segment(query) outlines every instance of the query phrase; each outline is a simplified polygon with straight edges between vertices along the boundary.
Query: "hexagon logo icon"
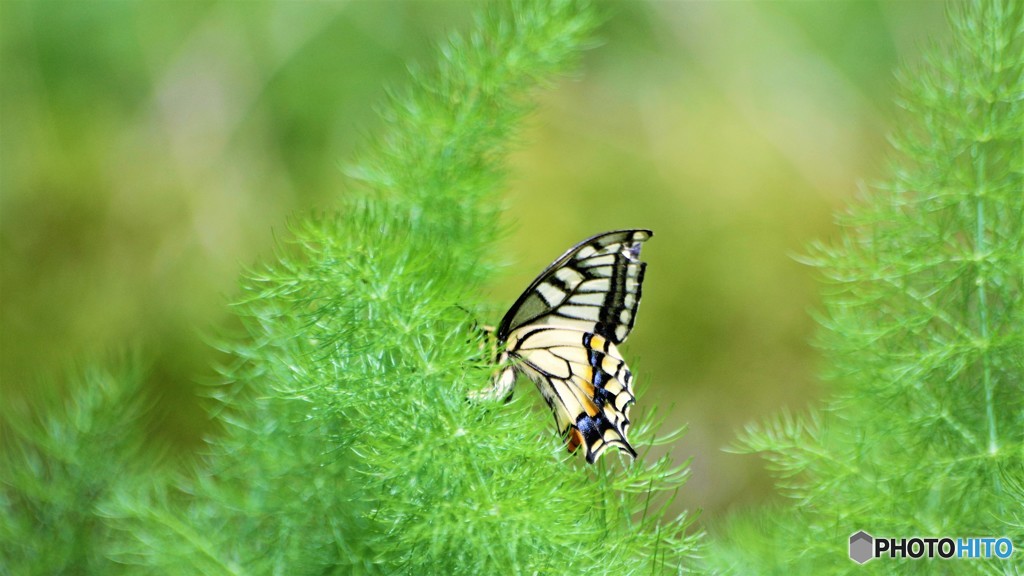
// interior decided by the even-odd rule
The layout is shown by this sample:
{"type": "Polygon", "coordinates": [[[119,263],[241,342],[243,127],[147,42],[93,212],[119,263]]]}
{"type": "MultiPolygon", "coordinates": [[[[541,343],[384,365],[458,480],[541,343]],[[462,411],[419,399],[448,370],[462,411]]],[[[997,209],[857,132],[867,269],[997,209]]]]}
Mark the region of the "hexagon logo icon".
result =
{"type": "Polygon", "coordinates": [[[849,555],[851,559],[859,564],[863,564],[874,557],[873,550],[873,537],[862,530],[851,535],[849,541],[849,555]]]}

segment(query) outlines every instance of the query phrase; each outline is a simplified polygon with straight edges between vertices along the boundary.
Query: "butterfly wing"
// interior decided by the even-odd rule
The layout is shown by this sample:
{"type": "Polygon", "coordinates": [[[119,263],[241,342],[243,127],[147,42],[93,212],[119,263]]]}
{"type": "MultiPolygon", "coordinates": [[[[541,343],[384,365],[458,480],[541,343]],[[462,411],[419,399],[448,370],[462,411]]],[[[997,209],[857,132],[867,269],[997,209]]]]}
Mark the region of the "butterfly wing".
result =
{"type": "Polygon", "coordinates": [[[616,344],[623,342],[628,336],[633,326],[641,295],[641,287],[646,264],[639,260],[641,244],[654,234],[650,230],[631,229],[607,232],[587,239],[572,247],[539,275],[512,306],[499,325],[497,335],[498,341],[506,341],[513,330],[527,325],[542,324],[570,327],[600,335],[616,344]]]}
{"type": "Polygon", "coordinates": [[[562,436],[567,438],[569,451],[573,452],[581,445],[585,446],[587,462],[592,463],[610,446],[618,447],[635,458],[637,454],[627,440],[630,407],[635,400],[631,387],[633,376],[614,343],[600,335],[572,328],[543,325],[531,325],[513,331],[505,349],[514,367],[534,381],[553,412],[557,429],[562,436]]]}

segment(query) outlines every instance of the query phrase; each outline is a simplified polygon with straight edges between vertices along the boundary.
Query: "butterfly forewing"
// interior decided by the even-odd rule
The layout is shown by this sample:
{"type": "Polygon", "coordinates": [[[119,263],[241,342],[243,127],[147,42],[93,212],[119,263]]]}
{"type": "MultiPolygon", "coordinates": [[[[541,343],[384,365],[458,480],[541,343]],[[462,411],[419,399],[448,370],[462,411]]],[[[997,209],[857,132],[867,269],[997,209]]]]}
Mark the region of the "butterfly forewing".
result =
{"type": "Polygon", "coordinates": [[[575,328],[601,335],[615,343],[621,343],[627,338],[633,326],[641,295],[641,287],[646,264],[638,259],[642,243],[654,234],[648,230],[620,230],[597,235],[582,242],[571,248],[540,274],[519,298],[502,320],[497,333],[498,340],[505,341],[513,330],[522,326],[537,324],[552,324],[575,328]]]}
{"type": "Polygon", "coordinates": [[[632,375],[616,346],[627,338],[633,326],[640,300],[645,264],[638,259],[642,243],[654,234],[648,230],[636,229],[607,232],[590,238],[571,248],[541,273],[524,292],[504,317],[497,331],[497,339],[506,346],[497,361],[504,367],[496,374],[490,390],[475,394],[477,398],[509,396],[518,371],[535,382],[552,411],[558,431],[565,437],[570,451],[585,446],[587,462],[592,463],[611,445],[635,457],[636,453],[627,440],[630,408],[635,399],[632,389],[632,375]]]}

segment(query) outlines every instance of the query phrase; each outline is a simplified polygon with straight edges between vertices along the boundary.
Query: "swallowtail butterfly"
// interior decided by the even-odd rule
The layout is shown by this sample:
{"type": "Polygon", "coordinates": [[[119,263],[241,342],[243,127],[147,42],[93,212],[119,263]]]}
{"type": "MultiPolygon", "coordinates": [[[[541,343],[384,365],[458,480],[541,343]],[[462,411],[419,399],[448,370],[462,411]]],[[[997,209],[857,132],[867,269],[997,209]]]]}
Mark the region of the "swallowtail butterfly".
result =
{"type": "Polygon", "coordinates": [[[474,396],[494,398],[510,398],[517,374],[523,374],[533,380],[553,412],[557,429],[566,439],[568,451],[573,452],[581,445],[585,447],[587,461],[592,464],[611,445],[635,458],[637,454],[627,440],[630,406],[636,400],[632,390],[632,374],[617,347],[629,336],[637,313],[646,264],[639,259],[642,243],[654,235],[650,230],[630,229],[606,232],[586,239],[571,248],[544,270],[520,296],[505,315],[495,333],[501,350],[496,360],[501,367],[489,389],[474,396]]]}

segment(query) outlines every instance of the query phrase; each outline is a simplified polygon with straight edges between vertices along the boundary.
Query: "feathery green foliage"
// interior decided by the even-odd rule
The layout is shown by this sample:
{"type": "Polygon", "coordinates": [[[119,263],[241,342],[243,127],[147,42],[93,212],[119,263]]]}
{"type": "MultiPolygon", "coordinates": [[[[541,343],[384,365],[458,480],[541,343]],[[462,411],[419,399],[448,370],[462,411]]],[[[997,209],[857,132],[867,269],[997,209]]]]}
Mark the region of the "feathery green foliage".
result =
{"type": "MultiPolygon", "coordinates": [[[[474,328],[482,283],[494,273],[498,197],[505,153],[528,109],[532,91],[572,65],[596,21],[587,3],[553,0],[489,5],[470,35],[452,35],[437,69],[415,72],[411,88],[393,94],[381,113],[383,128],[350,172],[364,188],[337,213],[297,219],[272,262],[248,273],[236,309],[247,334],[219,343],[230,359],[222,369],[225,383],[210,388],[224,433],[211,440],[200,462],[176,479],[118,480],[120,455],[78,479],[78,469],[61,477],[31,473],[3,488],[2,499],[21,498],[34,481],[46,491],[83,481],[82,491],[100,496],[62,504],[71,546],[87,545],[98,566],[57,559],[50,573],[77,569],[85,573],[222,574],[347,574],[358,573],[461,574],[651,573],[685,571],[700,536],[686,534],[687,517],[664,518],[672,494],[685,480],[686,470],[665,458],[621,467],[610,454],[595,468],[567,455],[530,393],[507,405],[468,403],[467,392],[487,385],[493,368],[474,328]],[[102,526],[103,544],[80,539],[92,526],[102,526]],[[81,516],[67,520],[68,508],[81,516]]],[[[654,444],[652,414],[641,411],[633,433],[637,447],[654,444]]],[[[109,432],[127,415],[109,406],[96,416],[109,432]]],[[[18,547],[19,534],[4,535],[4,545],[18,547]]],[[[47,531],[46,516],[34,517],[43,523],[23,530],[47,531]]],[[[93,388],[83,387],[80,394],[93,399],[93,388]]],[[[38,534],[31,542],[48,546],[38,534]]]]}
{"type": "Polygon", "coordinates": [[[829,280],[821,341],[838,392],[822,412],[799,418],[788,415],[747,431],[738,450],[765,454],[791,504],[730,524],[727,539],[717,541],[712,557],[720,568],[736,574],[927,573],[1021,573],[1024,563],[1019,548],[1009,561],[879,559],[860,567],[847,558],[848,537],[861,528],[876,536],[1009,536],[1017,547],[1024,543],[1022,484],[1024,471],[1024,123],[1024,5],[1006,0],[955,5],[950,13],[952,44],[901,75],[908,125],[892,140],[899,153],[890,183],[873,191],[843,219],[844,233],[836,244],[816,247],[811,260],[829,280]]]}
{"type": "Polygon", "coordinates": [[[92,367],[71,371],[67,385],[71,391],[65,399],[62,387],[51,385],[39,387],[44,396],[31,405],[9,398],[0,407],[0,575],[80,573],[107,573],[112,564],[102,555],[113,539],[111,531],[96,515],[93,508],[108,500],[112,494],[140,480],[146,470],[153,470],[155,451],[143,441],[152,403],[145,392],[146,373],[137,357],[114,362],[116,368],[109,370],[92,367]]]}

